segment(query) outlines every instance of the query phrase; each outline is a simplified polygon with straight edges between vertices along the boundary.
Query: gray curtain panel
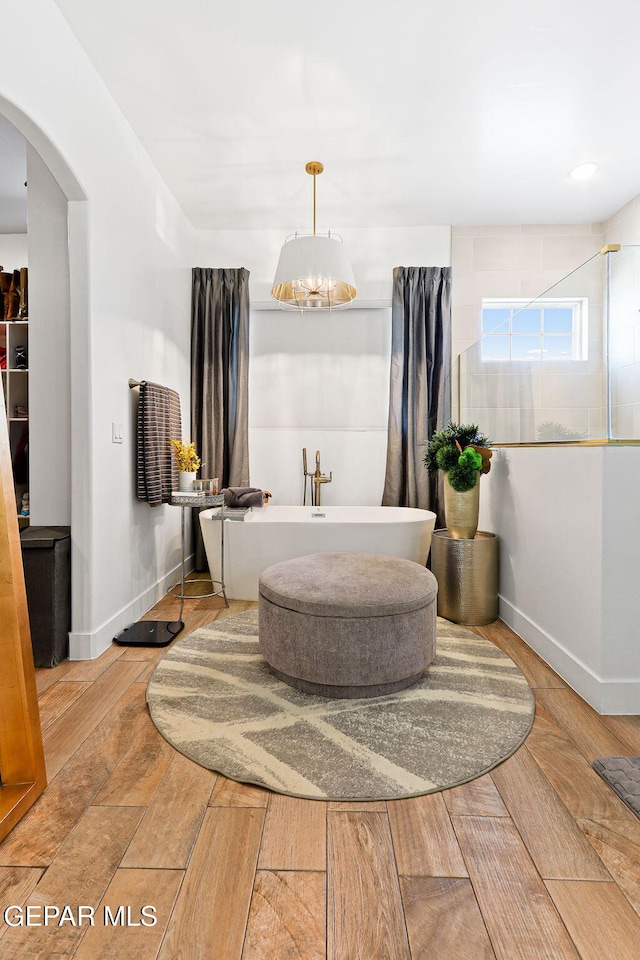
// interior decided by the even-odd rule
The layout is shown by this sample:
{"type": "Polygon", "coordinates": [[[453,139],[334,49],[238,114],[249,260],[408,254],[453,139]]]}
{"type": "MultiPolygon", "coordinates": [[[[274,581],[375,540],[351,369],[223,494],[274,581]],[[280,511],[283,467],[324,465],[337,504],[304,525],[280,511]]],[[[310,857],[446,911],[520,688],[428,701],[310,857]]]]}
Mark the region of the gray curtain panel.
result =
{"type": "Polygon", "coordinates": [[[392,343],[387,459],[382,505],[415,507],[433,510],[438,516],[438,525],[442,525],[443,512],[440,506],[437,477],[430,478],[422,462],[427,444],[433,432],[446,424],[451,417],[451,267],[398,267],[393,270],[392,343]]]}
{"type": "MultiPolygon", "coordinates": [[[[192,276],[192,335],[191,396],[192,438],[203,463],[201,475],[205,477],[219,477],[220,487],[244,487],[249,486],[248,419],[249,303],[249,271],[244,268],[194,268],[192,276]]],[[[195,521],[197,570],[206,568],[199,527],[195,521]]]]}

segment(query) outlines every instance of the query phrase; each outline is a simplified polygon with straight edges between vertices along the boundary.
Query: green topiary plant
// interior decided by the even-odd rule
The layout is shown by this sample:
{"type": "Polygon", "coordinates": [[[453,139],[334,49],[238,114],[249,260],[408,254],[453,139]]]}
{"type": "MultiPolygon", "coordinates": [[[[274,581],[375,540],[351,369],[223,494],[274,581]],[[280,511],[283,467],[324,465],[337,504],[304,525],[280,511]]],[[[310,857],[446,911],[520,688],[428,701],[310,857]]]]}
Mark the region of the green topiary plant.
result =
{"type": "Polygon", "coordinates": [[[450,423],[442,430],[434,432],[428,445],[423,461],[428,471],[433,474],[439,469],[446,473],[451,487],[458,492],[464,492],[472,489],[476,484],[481,473],[488,473],[490,469],[490,458],[492,453],[488,448],[492,442],[479,430],[477,425],[467,425],[450,423]]]}

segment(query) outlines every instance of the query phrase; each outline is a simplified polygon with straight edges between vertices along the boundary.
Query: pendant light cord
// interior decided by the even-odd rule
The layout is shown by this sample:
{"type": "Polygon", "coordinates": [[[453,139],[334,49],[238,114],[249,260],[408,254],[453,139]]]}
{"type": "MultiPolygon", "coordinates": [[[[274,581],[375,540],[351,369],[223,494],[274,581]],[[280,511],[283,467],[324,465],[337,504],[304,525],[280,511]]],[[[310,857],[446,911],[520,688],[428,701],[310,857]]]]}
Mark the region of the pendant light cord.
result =
{"type": "Polygon", "coordinates": [[[313,178],[313,236],[316,236],[316,182],[317,176],[314,171],[313,178]]]}
{"type": "Polygon", "coordinates": [[[317,208],[316,199],[316,177],[323,172],[323,165],[318,161],[311,161],[305,165],[305,169],[307,173],[313,176],[313,236],[316,236],[316,212],[317,208]]]}

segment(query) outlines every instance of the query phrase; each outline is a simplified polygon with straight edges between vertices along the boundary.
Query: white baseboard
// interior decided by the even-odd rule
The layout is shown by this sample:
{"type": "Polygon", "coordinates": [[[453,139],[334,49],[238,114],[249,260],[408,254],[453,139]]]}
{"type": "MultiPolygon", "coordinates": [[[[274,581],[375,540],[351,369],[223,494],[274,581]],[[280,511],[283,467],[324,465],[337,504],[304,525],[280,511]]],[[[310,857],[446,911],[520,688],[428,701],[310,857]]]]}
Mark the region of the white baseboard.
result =
{"type": "MultiPolygon", "coordinates": [[[[181,564],[178,564],[163,577],[133,600],[110,619],[92,632],[70,632],[69,637],[69,660],[92,660],[100,656],[111,644],[115,636],[126,627],[137,620],[160,600],[175,583],[181,581],[181,564]]],[[[188,572],[192,571],[194,564],[194,555],[186,558],[185,565],[188,572]]]]}
{"type": "Polygon", "coordinates": [[[635,715],[640,713],[640,679],[604,679],[596,675],[570,651],[504,597],[500,596],[500,618],[515,632],[573,689],[600,714],[619,715],[635,715]]]}

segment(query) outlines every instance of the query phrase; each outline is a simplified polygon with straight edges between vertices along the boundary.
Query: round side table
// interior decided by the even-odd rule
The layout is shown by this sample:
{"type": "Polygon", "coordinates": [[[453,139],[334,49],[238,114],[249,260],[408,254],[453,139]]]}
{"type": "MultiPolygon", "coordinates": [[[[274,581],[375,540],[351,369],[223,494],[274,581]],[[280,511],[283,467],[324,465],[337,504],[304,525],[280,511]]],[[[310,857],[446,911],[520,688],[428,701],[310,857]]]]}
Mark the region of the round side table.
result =
{"type": "Polygon", "coordinates": [[[229,606],[225,591],[224,574],[224,494],[216,494],[196,493],[188,494],[172,491],[170,505],[182,507],[181,522],[181,543],[182,547],[181,568],[181,579],[169,589],[168,593],[182,601],[186,599],[201,599],[220,595],[224,597],[225,607],[229,606]],[[199,579],[195,581],[187,581],[185,572],[186,550],[186,533],[185,510],[196,508],[210,508],[219,506],[220,510],[219,516],[221,524],[221,567],[220,580],[212,580],[211,577],[199,579]],[[190,582],[210,584],[212,589],[208,593],[192,594],[185,592],[185,585],[190,582]],[[173,592],[179,587],[180,593],[173,592]],[[213,589],[217,585],[220,589],[213,589]]]}
{"type": "Polygon", "coordinates": [[[437,611],[439,616],[456,623],[471,625],[489,624],[498,618],[498,609],[499,541],[494,533],[478,531],[473,539],[452,538],[444,528],[433,531],[431,545],[431,569],[438,583],[437,611]]]}

